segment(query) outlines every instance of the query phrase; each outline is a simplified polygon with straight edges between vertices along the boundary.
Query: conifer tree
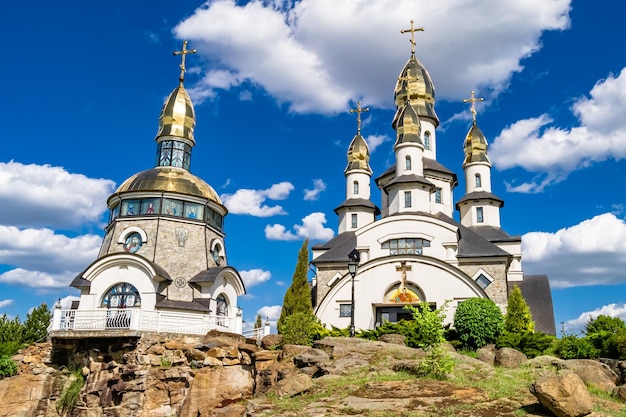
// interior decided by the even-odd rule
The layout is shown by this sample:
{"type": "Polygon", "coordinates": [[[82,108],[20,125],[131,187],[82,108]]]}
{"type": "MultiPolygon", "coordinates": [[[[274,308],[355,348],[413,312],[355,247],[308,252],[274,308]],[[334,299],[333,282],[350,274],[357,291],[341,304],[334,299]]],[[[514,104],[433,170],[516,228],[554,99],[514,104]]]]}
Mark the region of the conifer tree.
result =
{"type": "Polygon", "coordinates": [[[280,334],[286,318],[293,314],[298,313],[313,314],[311,298],[311,290],[309,286],[307,275],[308,275],[309,252],[308,249],[308,240],[305,240],[302,245],[299,251],[297,264],[292,279],[292,284],[287,290],[284,299],[280,318],[277,323],[277,329],[280,334]]]}
{"type": "Polygon", "coordinates": [[[534,330],[534,324],[529,307],[522,295],[520,288],[516,284],[509,295],[507,312],[505,316],[505,321],[504,326],[505,330],[512,333],[533,332],[534,330]]]}
{"type": "Polygon", "coordinates": [[[34,308],[31,312],[27,314],[27,318],[24,324],[23,341],[28,344],[43,341],[47,335],[47,329],[50,324],[52,316],[45,302],[38,307],[34,308]]]}
{"type": "Polygon", "coordinates": [[[258,314],[257,314],[255,323],[254,327],[255,329],[259,329],[259,328],[263,327],[262,318],[260,313],[258,314]]]}

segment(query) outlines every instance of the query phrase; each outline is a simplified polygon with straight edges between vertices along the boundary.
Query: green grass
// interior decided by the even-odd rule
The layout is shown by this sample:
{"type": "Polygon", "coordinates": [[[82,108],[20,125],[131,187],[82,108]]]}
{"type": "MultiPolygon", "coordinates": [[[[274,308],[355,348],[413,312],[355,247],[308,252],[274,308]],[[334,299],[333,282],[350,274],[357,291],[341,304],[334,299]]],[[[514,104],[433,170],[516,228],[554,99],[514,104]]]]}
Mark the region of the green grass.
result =
{"type": "Polygon", "coordinates": [[[84,378],[81,371],[78,370],[69,375],[70,382],[65,388],[62,393],[57,402],[56,408],[59,413],[65,413],[71,411],[74,407],[79,398],[82,388],[84,384],[84,378]]]}

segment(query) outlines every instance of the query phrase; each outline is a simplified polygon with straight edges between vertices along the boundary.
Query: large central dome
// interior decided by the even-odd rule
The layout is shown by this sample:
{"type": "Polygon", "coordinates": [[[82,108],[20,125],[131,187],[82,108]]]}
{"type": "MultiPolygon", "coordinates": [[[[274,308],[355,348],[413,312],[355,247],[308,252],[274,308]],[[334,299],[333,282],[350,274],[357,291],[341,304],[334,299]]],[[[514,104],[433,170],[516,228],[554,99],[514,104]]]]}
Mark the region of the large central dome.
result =
{"type": "Polygon", "coordinates": [[[135,174],[120,185],[113,196],[131,192],[170,192],[204,198],[221,205],[222,203],[217,193],[211,186],[201,179],[182,168],[167,166],[160,166],[135,174]]]}

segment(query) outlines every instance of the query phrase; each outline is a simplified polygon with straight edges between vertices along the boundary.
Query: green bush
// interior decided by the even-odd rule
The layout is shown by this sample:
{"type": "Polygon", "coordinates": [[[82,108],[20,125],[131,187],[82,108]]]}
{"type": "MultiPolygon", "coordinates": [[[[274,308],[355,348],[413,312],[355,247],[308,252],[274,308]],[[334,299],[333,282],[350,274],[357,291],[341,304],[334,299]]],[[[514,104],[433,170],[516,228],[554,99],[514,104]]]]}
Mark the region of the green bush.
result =
{"type": "Polygon", "coordinates": [[[530,310],[523,296],[519,287],[515,285],[509,294],[507,311],[505,316],[504,325],[505,330],[512,333],[533,332],[534,330],[534,324],[530,310]]]}
{"type": "Polygon", "coordinates": [[[10,377],[16,375],[18,372],[18,367],[17,363],[8,357],[4,356],[5,357],[0,357],[0,378],[10,377]]]}
{"type": "Polygon", "coordinates": [[[441,344],[439,344],[427,348],[428,355],[421,360],[418,366],[418,376],[432,378],[441,380],[446,378],[453,370],[456,363],[448,351],[441,344]]]}
{"type": "Polygon", "coordinates": [[[298,345],[311,346],[316,334],[319,332],[319,323],[315,315],[301,312],[297,312],[285,318],[282,328],[283,344],[294,344],[298,345]]]}
{"type": "Polygon", "coordinates": [[[626,330],[626,325],[623,320],[618,317],[612,317],[604,315],[599,315],[598,317],[592,318],[586,323],[585,328],[585,334],[588,335],[605,331],[607,332],[614,333],[618,332],[622,330],[626,330]]]}
{"type": "Polygon", "coordinates": [[[479,298],[472,298],[459,303],[454,318],[454,323],[459,339],[466,346],[472,348],[479,348],[489,343],[494,343],[503,331],[504,318],[501,311],[492,300],[479,298]]]}
{"type": "Polygon", "coordinates": [[[405,344],[410,347],[418,347],[417,343],[420,341],[416,338],[417,332],[417,327],[415,322],[411,320],[401,320],[398,322],[393,323],[386,321],[381,325],[372,330],[361,331],[357,336],[361,338],[372,340],[379,340],[380,337],[385,334],[400,334],[405,336],[405,344]]]}
{"type": "Polygon", "coordinates": [[[575,335],[568,335],[561,338],[557,343],[554,353],[563,359],[583,359],[596,358],[600,352],[593,346],[587,338],[580,338],[575,335]]]}
{"type": "Polygon", "coordinates": [[[554,336],[549,335],[539,332],[535,333],[531,332],[525,332],[517,333],[504,331],[502,335],[496,340],[496,348],[509,347],[523,352],[527,357],[532,358],[546,353],[556,339],[554,336]]]}

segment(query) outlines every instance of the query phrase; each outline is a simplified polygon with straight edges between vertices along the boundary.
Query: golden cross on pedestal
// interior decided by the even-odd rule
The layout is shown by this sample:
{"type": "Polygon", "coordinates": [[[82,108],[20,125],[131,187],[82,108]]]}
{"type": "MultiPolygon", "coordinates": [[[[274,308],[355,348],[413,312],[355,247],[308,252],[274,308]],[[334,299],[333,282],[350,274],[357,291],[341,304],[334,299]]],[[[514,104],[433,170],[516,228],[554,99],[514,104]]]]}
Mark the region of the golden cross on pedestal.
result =
{"type": "Polygon", "coordinates": [[[471,110],[473,117],[473,122],[476,123],[476,117],[477,111],[476,113],[475,104],[477,102],[481,102],[485,99],[481,98],[475,98],[475,93],[472,89],[470,99],[464,99],[463,102],[466,103],[471,103],[471,110]]]}
{"type": "Polygon", "coordinates": [[[412,47],[411,51],[413,55],[415,52],[415,46],[416,44],[414,40],[414,33],[420,31],[424,31],[424,27],[418,28],[414,28],[414,20],[410,20],[411,25],[411,29],[405,29],[401,30],[401,34],[407,33],[410,32],[411,34],[411,38],[410,40],[412,47]]]}
{"type": "Polygon", "coordinates": [[[361,105],[361,101],[358,101],[357,105],[357,109],[350,109],[350,113],[357,113],[357,130],[358,134],[360,134],[361,128],[361,113],[363,112],[367,112],[369,111],[369,107],[362,108],[361,105]]]}
{"type": "Polygon", "coordinates": [[[187,54],[194,54],[198,51],[195,49],[188,50],[186,47],[189,41],[185,40],[183,42],[183,47],[181,51],[177,51],[173,52],[173,55],[182,55],[182,60],[180,66],[180,70],[181,70],[179,78],[179,81],[182,83],[184,80],[184,74],[186,70],[185,65],[185,58],[187,54]]]}
{"type": "Polygon", "coordinates": [[[401,288],[404,288],[406,285],[407,276],[406,272],[412,270],[412,268],[410,265],[406,265],[406,261],[402,261],[400,266],[396,266],[396,271],[397,271],[402,273],[402,279],[401,288]]]}

